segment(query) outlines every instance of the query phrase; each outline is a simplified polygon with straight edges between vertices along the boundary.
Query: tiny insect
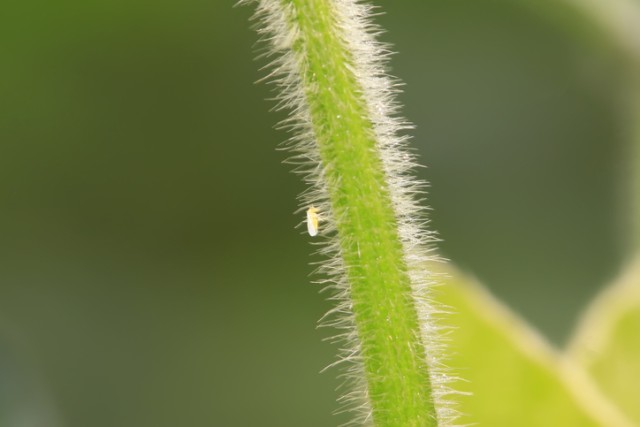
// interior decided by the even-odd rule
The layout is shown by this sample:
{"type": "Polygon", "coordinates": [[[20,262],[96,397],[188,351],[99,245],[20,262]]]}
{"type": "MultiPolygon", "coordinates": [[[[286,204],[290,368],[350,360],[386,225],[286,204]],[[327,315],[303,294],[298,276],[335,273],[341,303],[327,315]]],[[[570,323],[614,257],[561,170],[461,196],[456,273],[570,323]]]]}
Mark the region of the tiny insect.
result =
{"type": "Polygon", "coordinates": [[[306,219],[308,234],[313,237],[317,235],[319,230],[319,219],[318,209],[312,206],[306,211],[306,219]]]}

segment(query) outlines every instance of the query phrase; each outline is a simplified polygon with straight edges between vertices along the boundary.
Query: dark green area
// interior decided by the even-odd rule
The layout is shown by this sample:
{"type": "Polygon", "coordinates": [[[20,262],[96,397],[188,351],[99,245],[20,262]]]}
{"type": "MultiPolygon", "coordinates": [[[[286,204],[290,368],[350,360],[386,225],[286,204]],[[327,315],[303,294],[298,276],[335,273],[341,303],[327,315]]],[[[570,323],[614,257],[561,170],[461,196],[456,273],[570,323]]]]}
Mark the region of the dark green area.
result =
{"type": "MultiPolygon", "coordinates": [[[[280,164],[285,155],[274,148],[285,136],[272,127],[282,116],[268,112],[269,88],[252,83],[262,76],[253,60],[255,36],[247,23],[251,8],[232,8],[231,1],[74,1],[4,0],[0,6],[0,316],[2,340],[44,384],[64,427],[265,426],[329,426],[343,419],[332,415],[336,372],[316,374],[333,360],[334,348],[319,340],[330,332],[315,332],[315,322],[328,308],[309,281],[307,237],[292,228],[304,218],[292,216],[302,184],[280,164]]],[[[551,23],[506,1],[468,0],[422,2],[380,2],[387,14],[378,18],[399,53],[392,61],[393,72],[406,82],[406,115],[418,125],[414,144],[428,168],[420,173],[431,182],[432,227],[440,232],[444,254],[478,276],[558,343],[566,337],[579,310],[616,271],[625,236],[622,194],[616,191],[623,167],[619,66],[609,54],[580,45],[551,23]]],[[[19,410],[3,399],[0,411],[19,410]]]]}

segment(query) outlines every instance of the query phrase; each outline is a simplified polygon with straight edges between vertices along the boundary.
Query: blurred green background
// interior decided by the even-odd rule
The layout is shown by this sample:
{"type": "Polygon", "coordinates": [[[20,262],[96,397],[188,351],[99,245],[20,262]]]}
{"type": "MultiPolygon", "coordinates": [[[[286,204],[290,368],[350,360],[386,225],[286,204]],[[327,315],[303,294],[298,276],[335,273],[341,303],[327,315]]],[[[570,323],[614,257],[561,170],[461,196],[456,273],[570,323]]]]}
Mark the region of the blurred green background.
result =
{"type": "MultiPolygon", "coordinates": [[[[265,74],[256,57],[256,37],[248,22],[253,9],[224,0],[87,0],[4,0],[0,5],[0,421],[3,427],[330,426],[345,419],[333,416],[337,372],[317,373],[332,361],[335,348],[321,340],[332,332],[315,329],[316,321],[329,307],[308,276],[312,249],[296,215],[296,196],[304,187],[281,163],[287,155],[274,149],[287,136],[273,128],[284,115],[270,112],[270,86],[253,83],[265,74]]],[[[418,173],[431,184],[432,227],[440,232],[442,254],[476,276],[560,346],[569,334],[580,310],[616,272],[625,251],[624,165],[625,121],[623,66],[602,42],[587,43],[560,25],[564,15],[552,6],[546,11],[508,0],[435,0],[404,2],[378,1],[386,14],[376,18],[399,53],[392,58],[392,72],[407,84],[401,98],[406,116],[417,125],[413,140],[422,162],[430,167],[418,173]]]]}

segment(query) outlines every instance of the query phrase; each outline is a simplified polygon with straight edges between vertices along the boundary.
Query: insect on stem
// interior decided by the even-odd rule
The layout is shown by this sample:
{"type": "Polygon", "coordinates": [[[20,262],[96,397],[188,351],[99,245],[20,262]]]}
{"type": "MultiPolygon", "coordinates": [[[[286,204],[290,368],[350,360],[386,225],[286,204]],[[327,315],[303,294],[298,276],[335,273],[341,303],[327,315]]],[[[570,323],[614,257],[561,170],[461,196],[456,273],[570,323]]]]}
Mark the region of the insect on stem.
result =
{"type": "Polygon", "coordinates": [[[307,217],[306,219],[308,234],[313,237],[318,235],[319,230],[319,222],[320,218],[318,213],[318,209],[312,206],[306,212],[307,217]]]}

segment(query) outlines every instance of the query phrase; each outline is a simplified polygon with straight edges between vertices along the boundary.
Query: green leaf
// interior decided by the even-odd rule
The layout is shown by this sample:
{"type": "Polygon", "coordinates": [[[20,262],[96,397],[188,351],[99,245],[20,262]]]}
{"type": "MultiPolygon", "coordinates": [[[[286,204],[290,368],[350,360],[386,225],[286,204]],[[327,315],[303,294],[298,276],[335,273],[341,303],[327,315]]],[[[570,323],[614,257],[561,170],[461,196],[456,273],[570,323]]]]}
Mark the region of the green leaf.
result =
{"type": "Polygon", "coordinates": [[[454,387],[470,394],[458,398],[458,407],[463,414],[460,420],[461,425],[474,424],[493,427],[568,426],[632,426],[598,391],[596,387],[580,369],[571,365],[547,344],[541,337],[473,280],[451,269],[445,273],[448,277],[443,280],[444,284],[440,289],[438,299],[453,311],[448,320],[452,327],[449,345],[451,357],[448,363],[466,381],[459,381],[454,387]]]}
{"type": "Polygon", "coordinates": [[[585,313],[574,339],[569,348],[569,356],[589,372],[601,388],[622,411],[636,423],[640,423],[640,408],[638,404],[640,392],[640,257],[637,257],[614,284],[602,293],[585,313]]]}

